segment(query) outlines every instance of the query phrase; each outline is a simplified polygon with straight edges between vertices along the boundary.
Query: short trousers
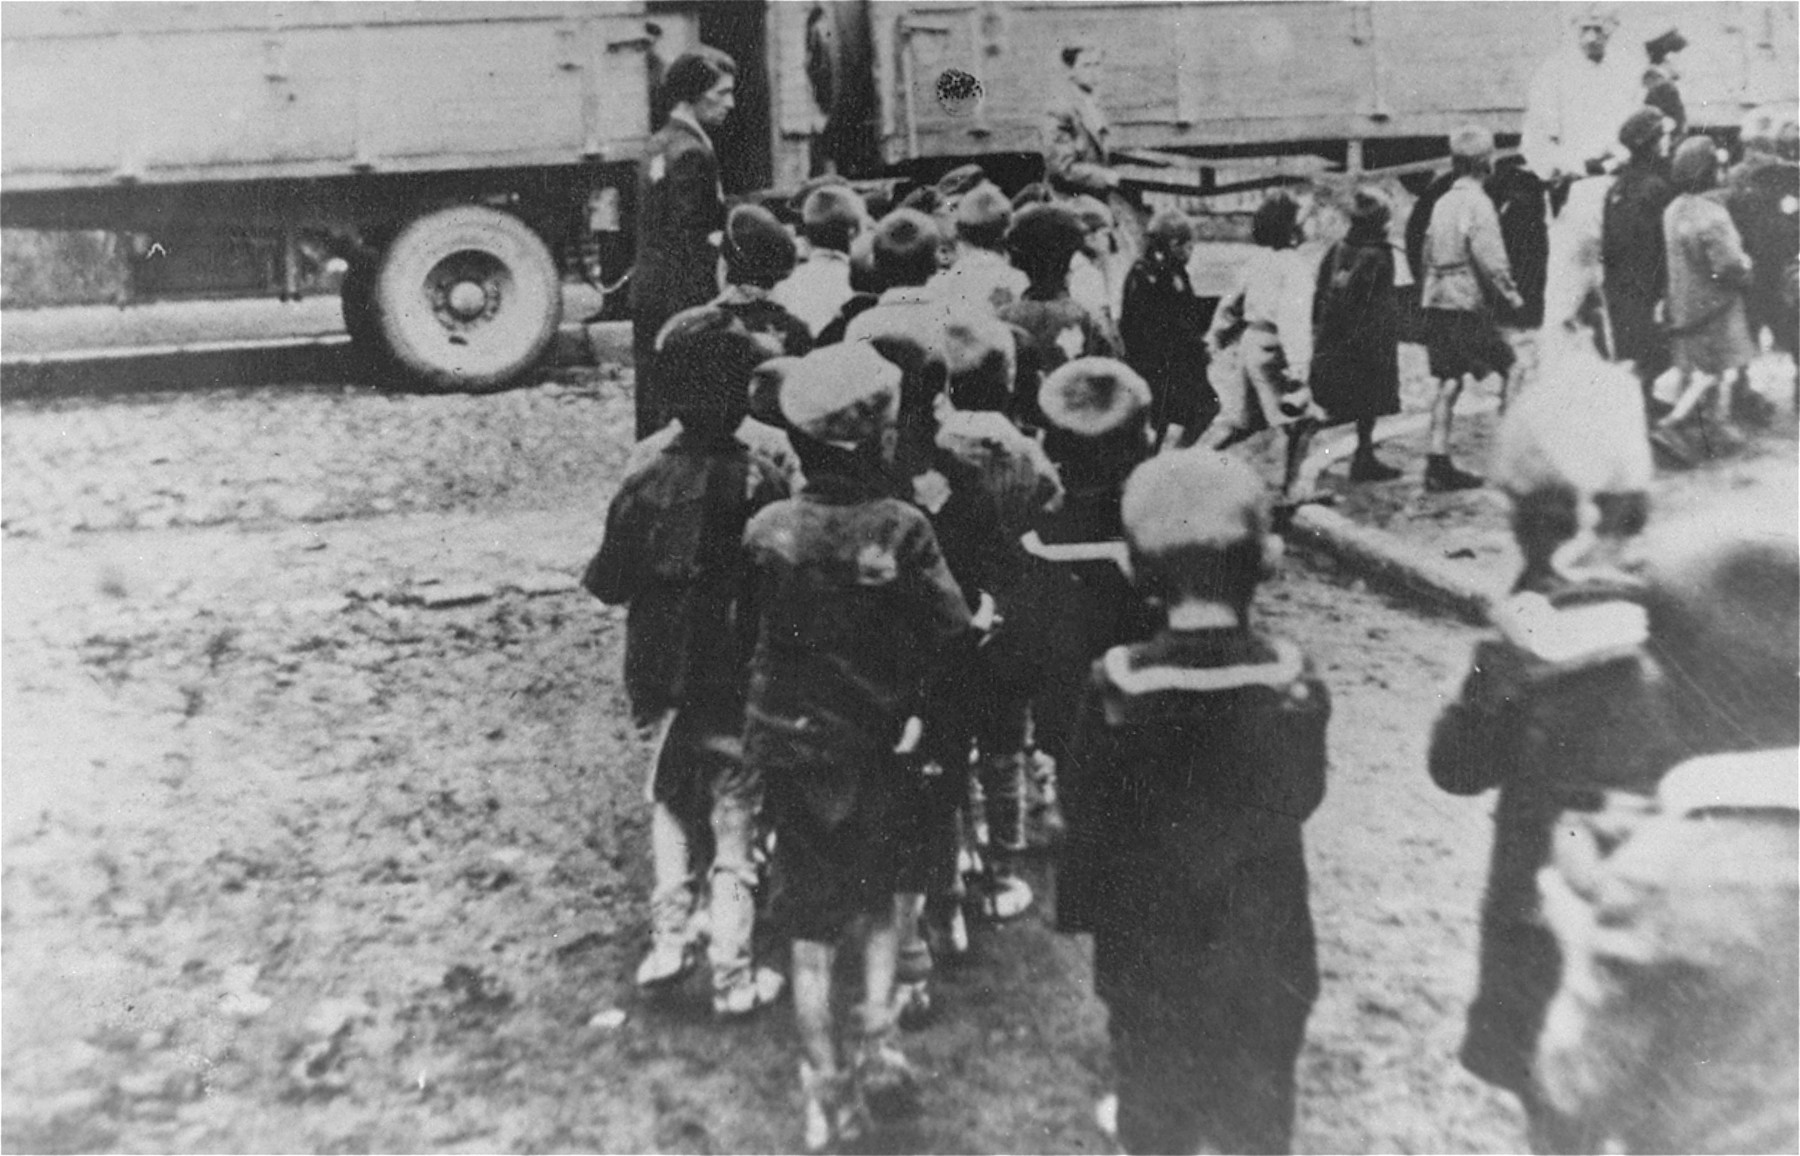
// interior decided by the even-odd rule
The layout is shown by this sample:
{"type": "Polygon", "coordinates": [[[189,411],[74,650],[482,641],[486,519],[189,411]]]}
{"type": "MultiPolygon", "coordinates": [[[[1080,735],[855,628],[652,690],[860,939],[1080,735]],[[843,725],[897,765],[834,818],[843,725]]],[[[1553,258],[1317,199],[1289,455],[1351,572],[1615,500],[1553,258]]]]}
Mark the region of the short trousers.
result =
{"type": "Polygon", "coordinates": [[[826,724],[811,718],[791,719],[750,712],[745,731],[746,760],[763,783],[767,813],[776,834],[770,919],[795,939],[833,943],[860,917],[890,915],[919,825],[920,796],[911,767],[884,744],[846,724],[826,724]]]}
{"type": "Polygon", "coordinates": [[[1457,379],[1467,375],[1483,378],[1493,374],[1506,374],[1514,363],[1514,352],[1491,318],[1484,313],[1429,308],[1424,310],[1423,327],[1431,374],[1440,380],[1457,379]]]}
{"type": "Polygon", "coordinates": [[[692,703],[677,708],[664,720],[650,783],[649,800],[666,806],[679,822],[688,827],[708,825],[716,798],[728,797],[744,802],[753,813],[760,804],[761,784],[756,769],[743,758],[743,711],[740,702],[692,703]]]}

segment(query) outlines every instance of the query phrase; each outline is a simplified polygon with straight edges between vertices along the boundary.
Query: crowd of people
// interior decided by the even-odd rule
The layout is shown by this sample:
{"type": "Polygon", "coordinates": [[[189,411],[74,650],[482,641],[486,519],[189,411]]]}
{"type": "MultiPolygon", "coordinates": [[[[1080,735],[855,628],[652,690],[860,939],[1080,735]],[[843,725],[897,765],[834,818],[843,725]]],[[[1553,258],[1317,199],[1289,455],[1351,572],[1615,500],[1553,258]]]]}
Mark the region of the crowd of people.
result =
{"type": "MultiPolygon", "coordinates": [[[[972,165],[887,206],[829,179],[806,192],[793,230],[763,206],[724,207],[704,130],[730,109],[731,62],[709,50],[668,69],[672,113],[642,171],[664,253],[699,237],[718,272],[704,293],[659,274],[637,310],[640,436],[584,583],[600,600],[628,606],[625,682],[635,720],[656,748],[651,774],[652,940],[636,982],[661,991],[707,964],[717,1015],[747,1016],[791,993],[798,1031],[805,1148],[828,1151],[920,1106],[903,1032],[937,1014],[934,969],[969,948],[972,925],[1014,919],[1039,902],[1019,864],[1032,852],[1055,856],[1058,929],[1093,935],[1095,992],[1108,1005],[1118,1142],[1129,1152],[1286,1151],[1293,1123],[1296,1060],[1319,986],[1301,828],[1325,795],[1330,692],[1299,648],[1256,627],[1255,592],[1280,555],[1279,512],[1307,499],[1299,466],[1318,428],[1354,424],[1353,484],[1396,479],[1375,451],[1376,421],[1400,408],[1394,207],[1379,191],[1272,193],[1254,216],[1255,257],[1209,319],[1187,280],[1193,222],[1174,211],[1129,226],[1079,46],[1064,54],[1076,95],[1052,113],[1046,182],[1007,196],[972,165]],[[1232,447],[1271,428],[1288,439],[1277,492],[1232,447]],[[839,950],[860,964],[852,1023],[838,1022],[839,950]]],[[[1694,899],[1670,856],[1725,823],[1772,863],[1793,859],[1800,555],[1791,526],[1645,535],[1643,567],[1622,560],[1646,525],[1652,460],[1703,412],[1705,436],[1742,417],[1752,315],[1792,351],[1791,265],[1766,305],[1737,209],[1707,196],[1719,162],[1703,136],[1670,148],[1665,114],[1632,108],[1608,128],[1630,159],[1595,192],[1570,187],[1545,260],[1520,284],[1486,131],[1454,134],[1451,172],[1414,235],[1424,341],[1438,387],[1423,487],[1448,492],[1482,483],[1449,460],[1451,412],[1468,379],[1509,372],[1515,355],[1496,318],[1542,326],[1540,373],[1512,399],[1495,462],[1525,566],[1431,741],[1430,776],[1454,794],[1500,791],[1477,993],[1462,1058],[1471,1071],[1521,1097],[1538,1151],[1794,1146],[1794,1039],[1708,1033],[1705,1061],[1738,1068],[1735,1084],[1670,1053],[1701,1042],[1638,1038],[1650,981],[1712,965],[1705,920],[1677,935],[1656,922],[1694,899]],[[1578,828],[1593,853],[1560,871],[1551,846],[1578,828]],[[1581,258],[1562,241],[1598,205],[1581,258]],[[1593,931],[1631,926],[1636,956],[1593,931]]],[[[1790,982],[1772,987],[1776,1017],[1795,1018],[1792,870],[1780,923],[1780,872],[1732,876],[1763,902],[1750,949],[1790,982]]],[[[1733,189],[1754,189],[1757,149],[1792,149],[1792,120],[1755,139],[1733,189]]],[[[1561,148],[1586,148],[1562,123],[1561,148]]]]}

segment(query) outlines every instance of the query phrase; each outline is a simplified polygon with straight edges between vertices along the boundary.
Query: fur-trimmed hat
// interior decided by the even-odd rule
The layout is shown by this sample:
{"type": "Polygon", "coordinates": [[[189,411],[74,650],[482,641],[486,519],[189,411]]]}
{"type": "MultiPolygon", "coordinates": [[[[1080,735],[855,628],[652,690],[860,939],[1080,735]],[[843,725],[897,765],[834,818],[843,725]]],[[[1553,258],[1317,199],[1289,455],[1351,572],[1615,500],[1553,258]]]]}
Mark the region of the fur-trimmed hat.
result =
{"type": "Polygon", "coordinates": [[[862,201],[852,189],[844,185],[823,185],[809,193],[801,208],[801,222],[804,233],[818,245],[820,237],[834,241],[841,240],[846,245],[862,226],[866,218],[866,210],[862,201]]]}
{"type": "Polygon", "coordinates": [[[1107,205],[1094,196],[1083,194],[1069,199],[1066,203],[1068,207],[1076,216],[1085,232],[1092,232],[1099,229],[1111,228],[1114,223],[1113,213],[1107,205]]]}
{"type": "Polygon", "coordinates": [[[1269,529],[1269,488],[1246,462],[1211,450],[1194,448],[1155,456],[1137,467],[1125,484],[1120,510],[1124,534],[1133,552],[1150,558],[1185,549],[1225,550],[1245,542],[1260,542],[1269,529]]]}
{"type": "Polygon", "coordinates": [[[936,183],[935,187],[940,196],[948,200],[962,197],[986,181],[986,177],[981,167],[977,164],[970,163],[955,168],[943,175],[936,183]]]}
{"type": "Polygon", "coordinates": [[[782,385],[802,358],[792,356],[780,356],[763,361],[751,372],[748,391],[749,415],[759,421],[778,428],[784,424],[780,403],[782,385]]]}
{"type": "Polygon", "coordinates": [[[1716,515],[1693,517],[1657,527],[1647,538],[1643,552],[1651,644],[1685,700],[1680,724],[1699,735],[1684,735],[1703,750],[1795,745],[1800,691],[1800,547],[1791,518],[1751,514],[1722,519],[1716,515]]]}
{"type": "Polygon", "coordinates": [[[945,357],[952,402],[962,408],[997,409],[1003,407],[1012,390],[1016,375],[1017,355],[1012,328],[995,318],[972,313],[966,316],[956,316],[945,326],[945,357]],[[965,405],[964,400],[973,398],[974,406],[965,405]]]}
{"type": "Polygon", "coordinates": [[[1647,105],[1634,110],[1623,122],[1618,133],[1619,142],[1631,151],[1637,151],[1657,141],[1663,133],[1663,111],[1647,105]]]}
{"type": "Polygon", "coordinates": [[[1150,389],[1142,376],[1123,362],[1108,357],[1081,357],[1063,364],[1045,379],[1039,391],[1038,404],[1046,419],[1057,428],[1085,437],[1099,437],[1119,429],[1148,408],[1152,400],[1150,389]]]}
{"type": "Polygon", "coordinates": [[[942,239],[936,224],[931,217],[920,211],[902,208],[889,214],[877,224],[872,241],[872,256],[875,272],[887,287],[910,283],[923,284],[938,267],[938,252],[942,239]]]}
{"type": "Polygon", "coordinates": [[[1450,135],[1450,150],[1453,157],[1477,160],[1491,157],[1496,147],[1493,133],[1484,127],[1471,124],[1459,127],[1450,135]]]}
{"type": "Polygon", "coordinates": [[[1033,182],[1021,188],[1013,197],[1011,201],[1014,212],[1018,213],[1030,205],[1051,203],[1056,200],[1055,193],[1046,182],[1033,182]]]}
{"type": "Polygon", "coordinates": [[[1538,381],[1509,407],[1496,447],[1494,478],[1514,498],[1552,489],[1566,489],[1582,495],[1648,492],[1653,474],[1641,385],[1628,367],[1602,359],[1589,344],[1558,337],[1545,349],[1538,381]]]}
{"type": "Polygon", "coordinates": [[[1719,165],[1715,144],[1709,136],[1697,135],[1685,140],[1678,146],[1670,163],[1670,181],[1679,190],[1692,193],[1704,191],[1716,185],[1719,165]]]}
{"type": "Polygon", "coordinates": [[[1149,247],[1168,248],[1176,244],[1193,242],[1196,235],[1194,222],[1188,214],[1178,209],[1163,209],[1156,212],[1145,227],[1145,239],[1149,247]]]}
{"type": "Polygon", "coordinates": [[[740,205],[733,208],[727,218],[721,240],[721,252],[726,263],[728,279],[735,283],[771,286],[792,272],[797,258],[797,248],[790,233],[771,212],[757,205],[740,205]]]}
{"type": "Polygon", "coordinates": [[[696,421],[722,421],[734,427],[749,410],[752,373],[770,356],[767,347],[727,314],[721,324],[709,316],[699,324],[687,326],[671,333],[656,358],[660,376],[669,384],[671,413],[688,425],[696,421]]]}
{"type": "Polygon", "coordinates": [[[779,409],[787,424],[815,440],[852,448],[869,442],[897,419],[902,371],[875,351],[867,342],[853,342],[828,346],[810,353],[788,368],[779,387],[779,409]]]}
{"type": "Polygon", "coordinates": [[[1017,211],[1006,236],[1006,245],[1009,251],[1022,254],[1042,254],[1051,261],[1060,252],[1063,266],[1081,248],[1085,232],[1079,218],[1064,205],[1053,203],[1032,203],[1017,211]]]}
{"type": "Polygon", "coordinates": [[[998,187],[990,183],[979,184],[959,200],[955,215],[955,225],[959,235],[970,230],[996,230],[1003,234],[1013,218],[1013,206],[998,187]]]}

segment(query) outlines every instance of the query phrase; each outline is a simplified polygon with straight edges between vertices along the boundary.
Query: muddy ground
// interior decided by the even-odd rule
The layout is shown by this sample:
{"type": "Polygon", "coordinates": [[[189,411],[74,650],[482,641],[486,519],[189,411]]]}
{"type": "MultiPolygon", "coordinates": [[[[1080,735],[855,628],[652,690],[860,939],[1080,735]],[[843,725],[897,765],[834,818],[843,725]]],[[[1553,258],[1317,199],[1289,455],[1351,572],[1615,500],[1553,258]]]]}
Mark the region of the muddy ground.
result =
{"type": "MultiPolygon", "coordinates": [[[[8,406],[0,423],[4,494],[3,989],[2,1143],[7,1150],[792,1152],[799,1144],[794,1032],[786,1005],[745,1024],[715,1025],[701,984],[657,1002],[638,996],[629,977],[646,939],[645,751],[628,728],[618,676],[623,622],[573,586],[596,542],[631,420],[627,382],[613,372],[573,372],[557,383],[491,397],[409,398],[344,387],[184,394],[8,406]]],[[[1490,803],[1437,793],[1422,766],[1427,725],[1461,673],[1474,631],[1387,603],[1347,579],[1291,565],[1263,596],[1263,621],[1315,655],[1335,697],[1329,798],[1307,830],[1324,984],[1302,1057],[1297,1149],[1318,1152],[1519,1150],[1518,1113],[1454,1063],[1473,967],[1490,803]]],[[[1088,941],[1050,932],[1042,912],[978,935],[974,957],[945,980],[940,1020],[908,1041],[927,1078],[925,1122],[888,1146],[921,1152],[1090,1152],[1107,1150],[1091,1110],[1107,1083],[1103,1009],[1091,995],[1088,941]]]]}

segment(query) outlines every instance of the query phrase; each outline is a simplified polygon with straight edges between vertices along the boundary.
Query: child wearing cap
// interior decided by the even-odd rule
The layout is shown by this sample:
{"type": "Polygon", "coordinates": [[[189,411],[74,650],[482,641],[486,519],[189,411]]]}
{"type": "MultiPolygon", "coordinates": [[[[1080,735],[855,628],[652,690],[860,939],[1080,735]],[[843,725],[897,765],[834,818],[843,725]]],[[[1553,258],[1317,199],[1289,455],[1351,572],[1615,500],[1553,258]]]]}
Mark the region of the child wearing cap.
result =
{"type": "Polygon", "coordinates": [[[1006,247],[1012,263],[1028,277],[1028,286],[1021,299],[998,310],[998,318],[1023,330],[1027,338],[1021,348],[1018,391],[1022,404],[1018,417],[1029,428],[1039,428],[1043,421],[1034,403],[1043,379],[1067,362],[1080,357],[1117,356],[1120,351],[1105,322],[1069,296],[1070,261],[1083,245],[1085,233],[1079,218],[1063,204],[1031,203],[1017,210],[1006,236],[1006,247]]]}
{"type": "MultiPolygon", "coordinates": [[[[929,517],[950,570],[973,605],[993,607],[996,592],[1010,585],[1018,561],[1001,529],[998,493],[987,486],[983,473],[937,445],[940,420],[950,412],[945,395],[953,370],[958,378],[1005,373],[1012,354],[1012,334],[1003,324],[979,311],[959,310],[927,287],[934,265],[937,229],[925,215],[902,208],[882,220],[875,233],[875,270],[888,287],[875,307],[857,316],[847,329],[845,344],[869,344],[903,371],[894,474],[903,492],[929,517]]],[[[929,688],[924,706],[924,742],[918,753],[922,764],[924,801],[917,856],[906,871],[900,981],[909,1026],[929,1011],[933,956],[921,927],[928,906],[952,953],[961,949],[965,933],[959,931],[958,817],[969,799],[969,754],[980,721],[979,694],[971,692],[971,666],[965,663],[929,688]]],[[[1002,882],[1018,891],[1024,882],[1011,877],[1002,882]]]]}
{"type": "Polygon", "coordinates": [[[1459,1057],[1471,1073],[1520,1097],[1533,1151],[1596,1151],[1597,1139],[1543,1098],[1530,1070],[1533,1050],[1559,975],[1559,953],[1539,909],[1535,875],[1548,860],[1558,817],[1564,812],[1594,810],[1608,789],[1647,795],[1671,760],[1670,719],[1656,703],[1641,589],[1619,566],[1626,547],[1645,523],[1651,470],[1640,389],[1627,367],[1604,362],[1579,335],[1548,331],[1544,376],[1510,408],[1496,453],[1497,472],[1512,501],[1513,532],[1525,561],[1512,595],[1493,612],[1497,634],[1478,644],[1459,697],[1441,715],[1432,734],[1428,770],[1439,787],[1455,795],[1474,795],[1498,787],[1492,857],[1482,909],[1479,981],[1459,1057]]]}
{"type": "Polygon", "coordinates": [[[1030,281],[1007,261],[1004,248],[1005,235],[1012,221],[1012,205],[996,186],[983,182],[959,200],[953,220],[956,243],[955,256],[950,267],[934,275],[929,285],[933,291],[958,306],[993,312],[1021,298],[1030,281]]]}
{"type": "MultiPolygon", "coordinates": [[[[785,227],[767,210],[755,205],[739,205],[730,212],[720,239],[722,291],[711,302],[682,311],[670,319],[658,334],[656,347],[659,354],[673,336],[697,325],[705,325],[710,312],[721,311],[737,319],[750,332],[767,338],[768,356],[798,356],[809,352],[813,345],[812,333],[804,323],[773,299],[773,288],[793,271],[798,250],[785,227]]],[[[666,381],[661,388],[674,395],[684,388],[680,382],[666,381]]]]}
{"type": "Polygon", "coordinates": [[[1374,434],[1377,418],[1400,411],[1398,353],[1399,312],[1394,290],[1394,263],[1388,237],[1389,208],[1381,198],[1360,189],[1353,194],[1348,210],[1349,227],[1345,237],[1329,249],[1320,264],[1313,301],[1314,351],[1310,385],[1327,423],[1355,422],[1356,446],[1348,474],[1351,482],[1377,482],[1398,479],[1401,472],[1375,457],[1374,434]]]}
{"type": "Polygon", "coordinates": [[[816,339],[854,294],[851,284],[850,249],[862,229],[867,215],[861,200],[850,188],[839,185],[824,185],[810,192],[801,208],[801,233],[809,247],[807,258],[773,288],[770,298],[804,323],[816,339]]]}
{"type": "Polygon", "coordinates": [[[1295,1064],[1319,983],[1301,827],[1324,797],[1329,694],[1297,647],[1251,626],[1254,591],[1277,552],[1264,485],[1246,463],[1194,448],[1157,456],[1135,470],[1123,491],[1122,518],[1137,590],[1165,607],[1163,628],[1145,642],[1111,648],[1090,669],[1063,783],[1069,830],[1059,869],[1058,929],[1093,933],[1095,989],[1107,1006],[1117,1089],[1117,1138],[1127,1152],[1287,1152],[1294,1112],[1295,1064]]]}
{"type": "Polygon", "coordinates": [[[636,724],[659,737],[649,791],[653,869],[652,948],[635,973],[640,988],[667,988],[692,970],[698,945],[693,925],[700,890],[697,872],[708,871],[714,1012],[725,1017],[745,1014],[777,999],[784,983],[779,972],[752,964],[755,872],[750,850],[762,796],[756,769],[741,757],[746,664],[750,640],[741,614],[748,573],[737,545],[753,512],[787,493],[781,478],[733,437],[747,410],[747,379],[766,353],[758,342],[737,328],[718,328],[671,338],[659,362],[684,388],[674,399],[680,429],[626,478],[608,510],[605,538],[584,579],[585,588],[606,603],[628,605],[625,682],[636,724]]]}
{"type": "Polygon", "coordinates": [[[1194,292],[1187,270],[1194,239],[1193,221],[1181,211],[1163,210],[1154,215],[1146,228],[1144,252],[1125,279],[1119,329],[1126,361],[1144,377],[1152,392],[1151,425],[1159,445],[1170,447],[1188,444],[1217,415],[1218,400],[1206,378],[1208,358],[1204,337],[1209,319],[1194,292]]]}
{"type": "Polygon", "coordinates": [[[779,402],[808,478],[801,494],[763,509],[748,525],[743,539],[755,574],[760,612],[744,738],[746,761],[763,775],[776,835],[774,913],[793,936],[793,995],[801,1043],[806,1148],[812,1152],[852,1140],[871,1115],[886,1118],[918,1107],[914,1074],[894,1043],[898,1020],[893,995],[899,933],[895,901],[916,792],[898,753],[923,680],[943,652],[970,630],[970,612],[941,555],[929,521],[915,506],[892,496],[891,459],[900,399],[900,372],[863,343],[818,350],[793,367],[782,383],[779,402]],[[833,966],[838,947],[849,936],[862,954],[863,992],[856,1031],[841,1056],[832,1008],[833,966]]]}

